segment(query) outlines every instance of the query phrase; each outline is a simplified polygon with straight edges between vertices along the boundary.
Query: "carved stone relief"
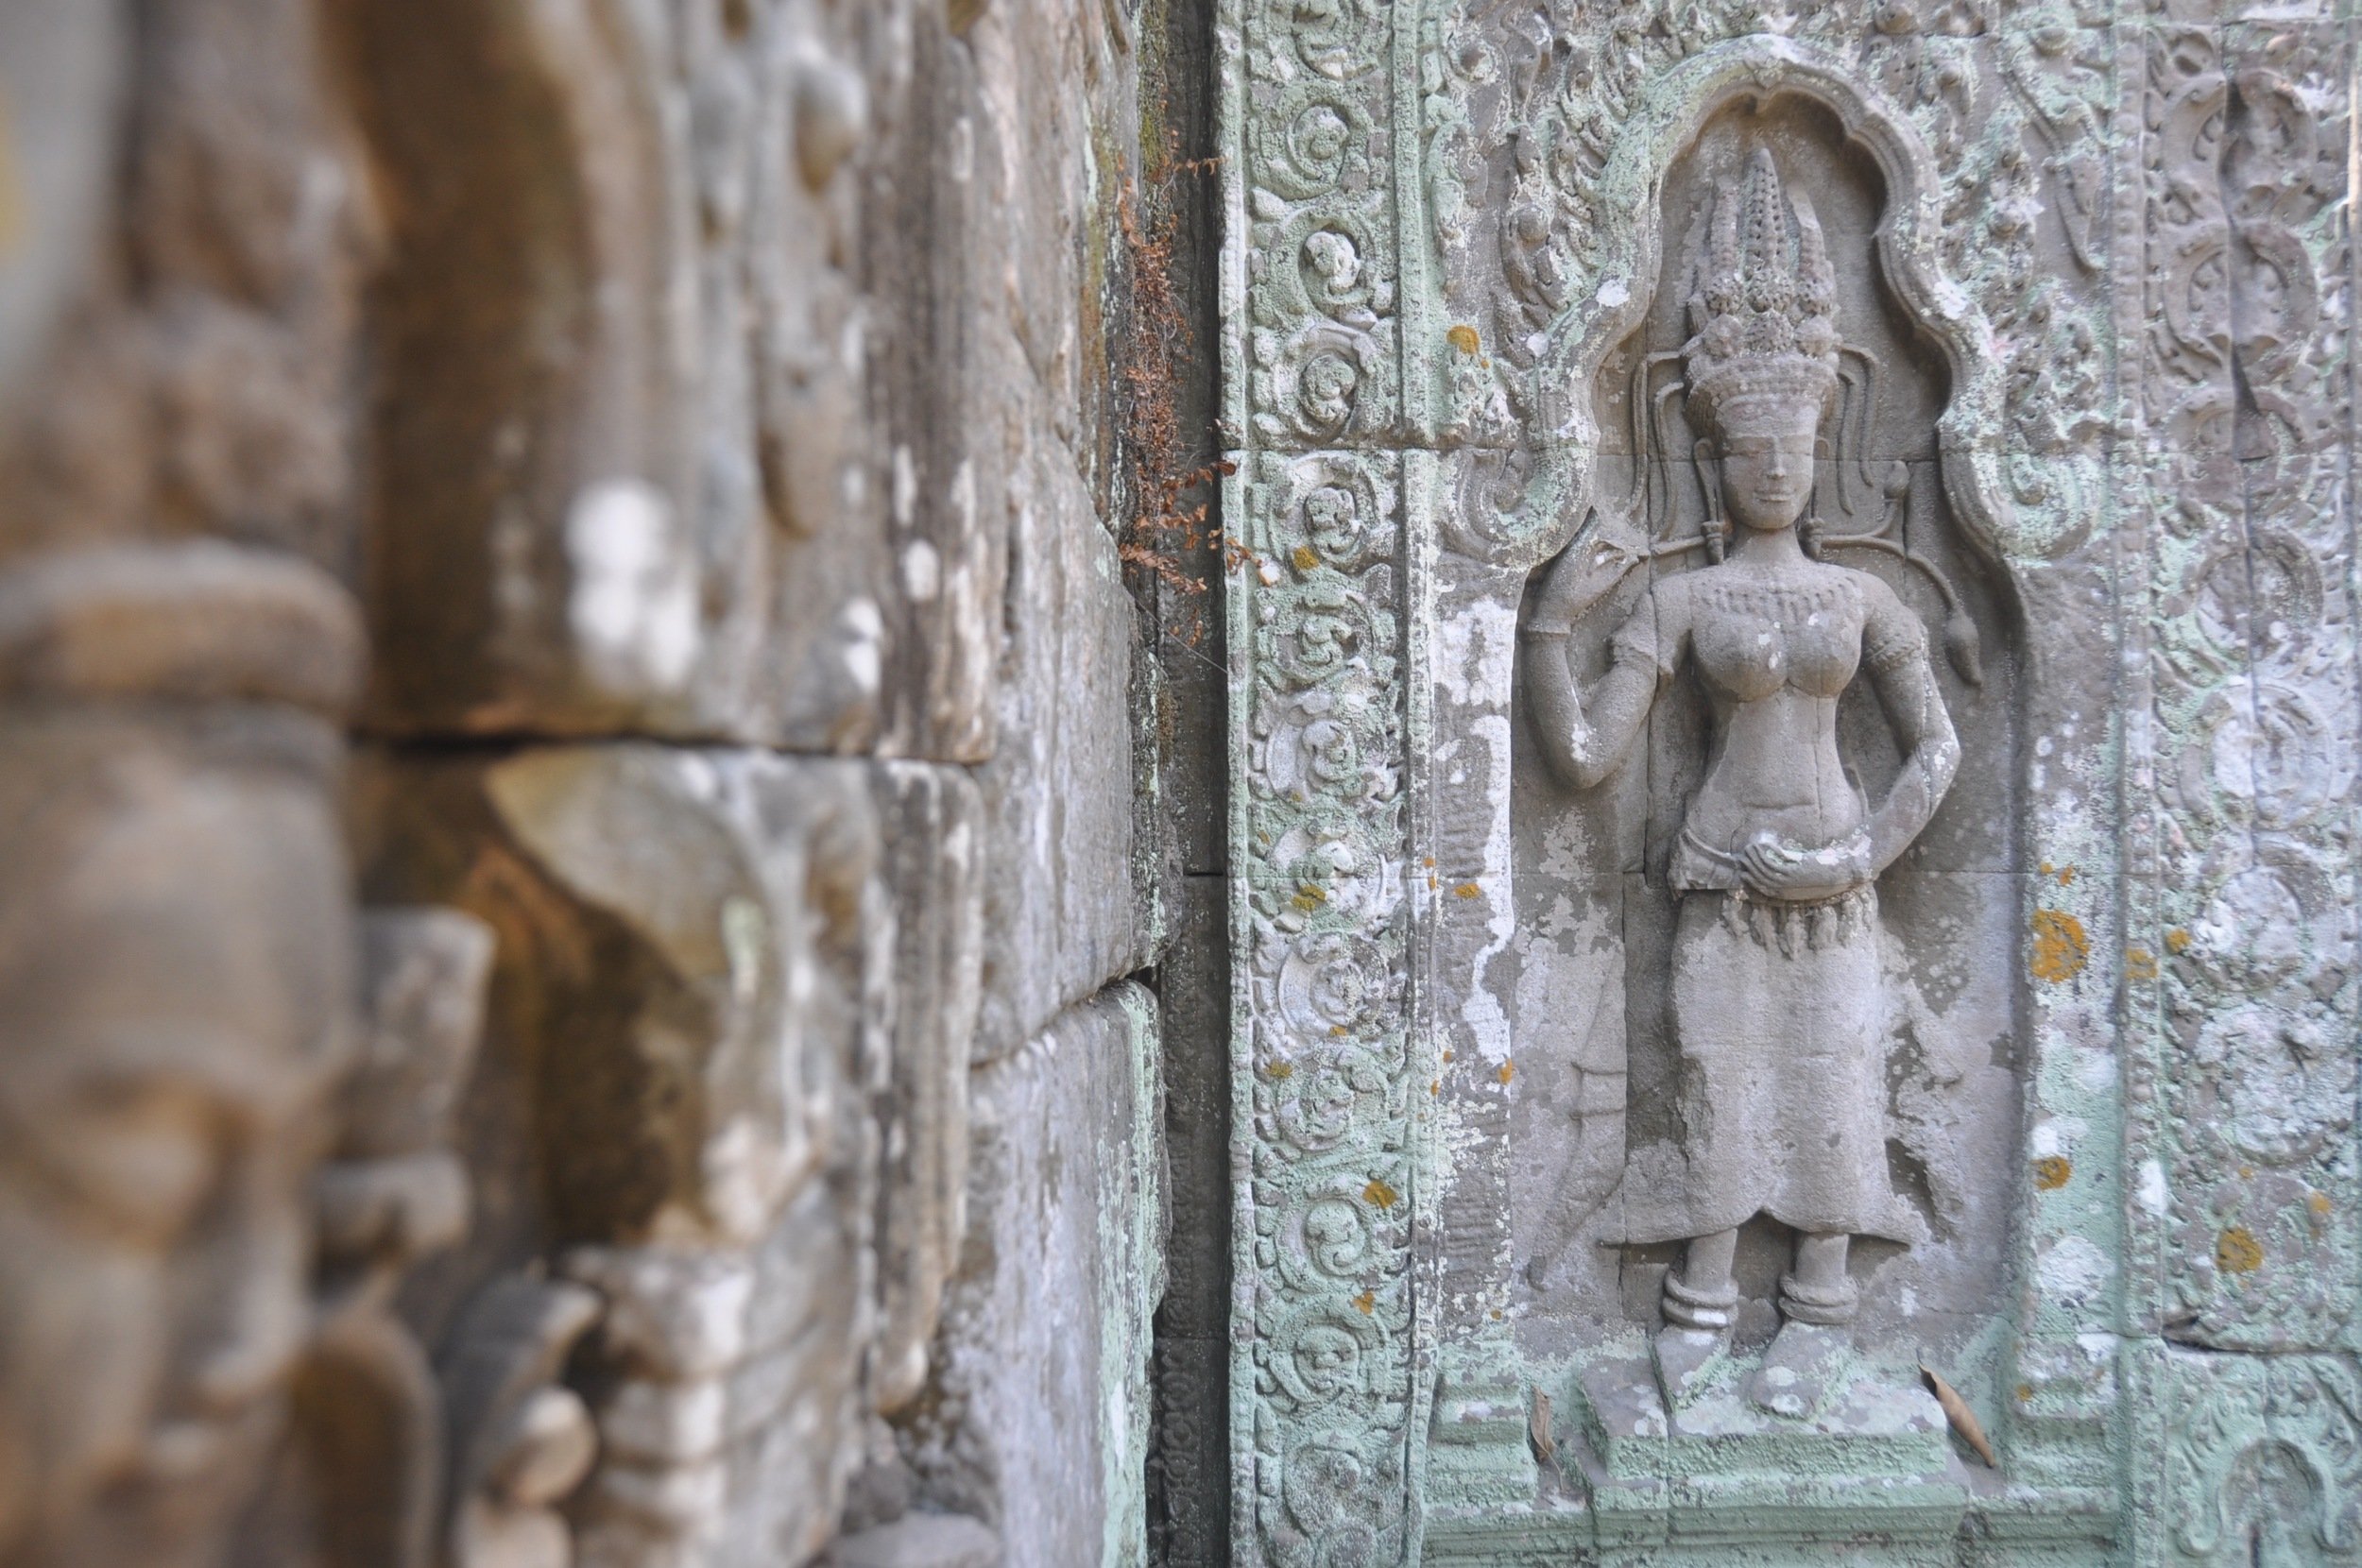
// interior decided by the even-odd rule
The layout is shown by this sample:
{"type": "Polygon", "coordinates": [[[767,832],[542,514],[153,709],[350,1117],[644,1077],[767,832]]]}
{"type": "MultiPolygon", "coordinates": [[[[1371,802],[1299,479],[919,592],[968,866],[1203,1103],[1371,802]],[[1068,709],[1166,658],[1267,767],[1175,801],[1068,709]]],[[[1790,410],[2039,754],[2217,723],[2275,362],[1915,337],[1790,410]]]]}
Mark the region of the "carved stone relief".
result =
{"type": "Polygon", "coordinates": [[[1912,1363],[1930,1359],[1974,1389],[2009,1301],[2006,1197],[1973,1175],[2018,1159],[2017,1006],[2005,978],[2014,967],[2017,658],[2008,587],[1994,588],[1990,540],[1963,529],[1946,480],[1960,481],[1977,523],[2011,514],[1959,448],[1926,344],[1943,321],[1913,323],[1907,247],[1862,134],[1881,111],[1827,106],[1805,60],[1783,94],[1737,97],[1700,123],[1661,186],[1667,241],[1635,332],[1601,363],[1592,522],[1540,579],[1522,623],[1533,762],[1512,779],[1526,935],[1515,944],[1514,1047],[1530,1096],[1506,1121],[1524,1167],[1509,1176],[1522,1342],[1592,1362],[1575,1394],[1616,1475],[1679,1472],[1757,1440],[1790,1445],[1792,1465],[1941,1476],[1943,1420],[1912,1363]],[[1815,700],[1826,730],[1762,751],[1747,744],[1750,718],[1815,700]],[[1748,833],[1836,810],[1866,838],[1822,832],[1749,851],[1748,833]],[[1635,1399],[1628,1366],[1605,1351],[1660,1318],[1635,1399]],[[1857,1230],[1785,1217],[1843,1189],[1857,1230]],[[1815,674],[1812,639],[1832,633],[1859,653],[1815,674]],[[1610,778],[1617,788],[1577,817],[1568,793],[1610,778]],[[1664,1432],[1664,1458],[1635,1459],[1633,1435],[1664,1432]],[[1610,671],[1589,707],[1571,690],[1600,667],[1610,671]],[[1946,802],[1963,748],[1976,783],[1946,802]],[[1730,656],[1780,661],[1735,682],[1730,656]],[[1708,958],[1722,933],[1747,938],[1747,950],[1708,958]]]}
{"type": "MultiPolygon", "coordinates": [[[[1115,401],[1142,118],[1134,0],[986,6],[893,0],[30,0],[0,8],[0,1563],[9,1568],[628,1568],[818,1561],[845,1525],[852,1472],[903,1470],[864,1501],[860,1559],[1024,1560],[1003,1523],[1046,1519],[1121,1563],[1142,1550],[1148,1325],[1160,1285],[1156,1007],[1122,980],[1155,962],[1155,896],[1133,886],[1138,617],[1119,554],[1131,467],[1115,401]],[[1104,1257],[1008,1278],[965,1254],[970,1073],[1067,1019],[1102,1023],[1109,1077],[1050,1077],[1037,1117],[1072,1141],[1028,1168],[979,1250],[1083,1259],[1066,1242],[1121,1209],[1104,1257]],[[899,1456],[922,1412],[959,1444],[1035,1453],[953,1500],[899,1456]],[[944,1370],[1024,1319],[1028,1338],[987,1410],[946,1399],[944,1370]],[[1070,1316],[1097,1314],[1104,1372],[1037,1397],[1070,1316]]],[[[1320,298],[1357,331],[1370,297],[1355,257],[1321,243],[1320,298]]]]}
{"type": "MultiPolygon", "coordinates": [[[[1565,782],[1587,790],[1622,769],[1661,695],[1694,658],[1708,707],[1706,773],[1665,746],[1649,758],[1652,817],[1677,793],[1687,804],[1629,896],[1642,899],[1657,876],[1679,910],[1669,947],[1669,993],[1629,958],[1625,1014],[1665,1011],[1677,1067],[1625,1074],[1625,1168],[1608,1173],[1609,1243],[1686,1242],[1685,1262],[1665,1277],[1657,1361],[1667,1401],[1678,1405],[1725,1353],[1740,1298],[1733,1268],[1740,1225],[1764,1214],[1796,1234],[1793,1265],[1778,1281],[1779,1337],[1748,1385],[1751,1403],[1778,1414],[1804,1415],[1835,1391],[1836,1360],[1861,1303],[1846,1256],[1855,1236],[1925,1246],[1934,1216],[1916,1213],[1889,1174],[1889,1145],[1928,1144],[1927,1131],[1890,1125],[1894,996],[1875,886],[1926,827],[1957,772],[1960,749],[1919,613],[1881,577],[1842,564],[1849,546],[1917,563],[1892,515],[1874,532],[1842,529],[1814,508],[1823,452],[1841,495],[1869,435],[1874,381],[1847,385],[1865,415],[1853,432],[1842,429],[1841,366],[1878,364],[1841,337],[1832,248],[1808,193],[1782,178],[1769,145],[1741,145],[1699,214],[1681,273],[1691,335],[1674,354],[1694,458],[1664,437],[1639,445],[1634,464],[1698,489],[1707,510],[1698,532],[1654,546],[1625,519],[1602,522],[1552,565],[1522,627],[1534,745],[1565,782]],[[1839,701],[1858,673],[1877,688],[1896,757],[1881,794],[1867,798],[1839,736],[1839,701]],[[1576,622],[1646,562],[1648,582],[1610,641],[1610,672],[1592,685],[1571,672],[1566,643],[1576,622]]],[[[1956,1159],[1928,1148],[1920,1164],[1957,1213],[1962,1202],[1956,1159]]],[[[1668,408],[1651,385],[1658,353],[1635,364],[1632,406],[1668,408]]],[[[1982,682],[1975,643],[1963,638],[1955,661],[1982,682]]],[[[1946,605],[1959,593],[1929,565],[1946,605]]]]}
{"type": "Polygon", "coordinates": [[[495,1281],[470,1304],[439,1368],[448,1411],[444,1559],[449,1568],[567,1568],[574,1561],[572,1525],[560,1510],[592,1467],[598,1442],[592,1418],[578,1393],[562,1383],[568,1356],[602,1314],[604,1304],[595,1293],[573,1283],[510,1275],[495,1281]]]}
{"type": "Polygon", "coordinates": [[[897,935],[878,875],[877,814],[865,764],[618,744],[539,750],[491,765],[387,766],[369,785],[385,867],[447,868],[437,894],[488,920],[504,938],[478,1116],[517,1127],[539,1181],[504,1179],[478,1219],[478,1244],[488,1257],[549,1247],[560,1276],[604,1302],[604,1316],[579,1355],[594,1375],[599,1462],[574,1509],[585,1563],[700,1559],[737,1532],[816,1548],[828,1536],[854,1458],[871,1312],[866,1291],[833,1287],[864,1265],[878,1202],[867,1092],[884,1056],[882,998],[897,935]]]}
{"type": "Polygon", "coordinates": [[[578,0],[560,6],[355,7],[352,46],[369,59],[379,176],[397,196],[375,505],[404,522],[373,535],[373,629],[385,640],[433,652],[380,670],[372,706],[388,728],[503,731],[527,714],[579,733],[627,716],[645,728],[832,751],[866,749],[880,734],[885,469],[866,438],[867,307],[847,262],[861,217],[851,161],[869,136],[873,84],[862,73],[864,9],[883,26],[894,9],[809,0],[765,8],[762,27],[727,25],[724,7],[695,8],[675,28],[578,0]],[[451,311],[446,295],[464,275],[473,308],[451,311]]]}
{"type": "Polygon", "coordinates": [[[1236,887],[1241,1304],[1234,1411],[1242,1560],[1326,1561],[1312,1521],[1355,1519],[1358,1561],[1703,1560],[1734,1544],[1786,1562],[1874,1532],[1887,1560],[2339,1560],[2350,1549],[2353,1121],[2351,690],[2346,32],[2328,17],[2149,19],[2104,7],[1234,3],[1226,9],[1232,505],[1246,526],[1233,584],[1236,887]],[[1382,624],[1326,568],[1319,530],[1379,494],[1398,533],[1382,624]],[[1726,380],[1806,409],[1785,437],[1721,386],[1726,380]],[[1764,537],[1799,543],[1782,577],[1746,571],[1764,537]],[[1749,842],[1789,803],[1827,829],[1749,842]],[[1838,1171],[1857,1183],[1842,1216],[1805,1197],[1838,1171]],[[2169,1343],[2303,1355],[2218,1365],[2169,1343]],[[1808,700],[1829,630],[1850,649],[1808,700]],[[1789,743],[1750,749],[1760,701],[1789,743]]]}
{"type": "Polygon", "coordinates": [[[2343,70],[2345,41],[2309,29],[2252,40],[2168,27],[2148,40],[2143,99],[2151,128],[2145,168],[2155,320],[2142,337],[2146,418],[2174,455],[2146,476],[2158,562],[2151,641],[2157,813],[2143,820],[2161,890],[2139,981],[2162,1031],[2158,1079],[2166,1265],[2158,1309],[2171,1338],[2227,1348],[2279,1350],[2342,1343],[2357,1283],[2354,1060],[2342,1044],[2356,995],[2351,857],[2354,786],[2350,728],[2329,717],[2353,704],[2352,610],[2339,565],[2349,554],[2344,312],[2350,291],[2337,208],[2344,120],[2320,114],[2320,74],[2343,70]]]}
{"type": "Polygon", "coordinates": [[[307,7],[14,7],[0,69],[0,785],[10,827],[0,859],[0,1561],[24,1568],[138,1561],[213,1568],[273,1463],[290,1391],[316,1345],[315,1187],[357,1040],[359,943],[338,805],[345,721],[363,679],[364,643],[356,601],[330,571],[351,433],[341,404],[375,215],[355,172],[349,119],[321,85],[319,32],[307,7]]]}
{"type": "Polygon", "coordinates": [[[317,1564],[320,1568],[561,1568],[572,1562],[572,1530],[551,1508],[578,1484],[595,1444],[587,1410],[562,1381],[565,1354],[600,1313],[598,1298],[581,1287],[517,1278],[496,1282],[472,1302],[438,1356],[431,1357],[399,1299],[422,1263],[462,1243],[470,1231],[472,1182],[453,1139],[456,1111],[479,1046],[495,938],[484,922],[452,909],[414,907],[368,910],[361,918],[356,1046],[335,1104],[336,1144],[313,1184],[316,1262],[310,1326],[288,1382],[288,1418],[268,1482],[241,1517],[229,1549],[234,1564],[317,1564]]]}
{"type": "Polygon", "coordinates": [[[9,821],[6,935],[0,939],[0,1014],[9,1044],[0,1205],[10,1266],[0,1273],[0,1557],[12,1564],[211,1561],[270,1457],[282,1398],[310,1336],[307,1239],[319,1131],[353,1045],[351,981],[357,955],[332,795],[340,747],[330,721],[357,677],[358,617],[334,582],[286,558],[213,545],[58,555],[13,571],[0,585],[7,694],[0,773],[9,821]]]}

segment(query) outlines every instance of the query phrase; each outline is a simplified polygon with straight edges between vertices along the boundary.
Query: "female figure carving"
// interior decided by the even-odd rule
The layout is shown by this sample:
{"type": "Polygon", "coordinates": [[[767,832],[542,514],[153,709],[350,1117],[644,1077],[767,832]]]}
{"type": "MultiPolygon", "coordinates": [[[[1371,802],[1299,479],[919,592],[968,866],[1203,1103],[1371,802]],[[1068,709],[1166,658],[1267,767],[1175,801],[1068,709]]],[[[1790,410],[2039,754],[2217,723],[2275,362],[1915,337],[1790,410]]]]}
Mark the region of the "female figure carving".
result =
{"type": "MultiPolygon", "coordinates": [[[[1901,1234],[1886,1155],[1887,1085],[1874,881],[1926,826],[1956,771],[1960,747],[1934,676],[1925,624],[1879,577],[1821,560],[1810,518],[1818,433],[1839,386],[1834,277],[1809,201],[1786,196],[1768,150],[1756,150],[1740,189],[1720,197],[1687,306],[1693,334],[1681,350],[1690,419],[1706,436],[1696,452],[1737,531],[1726,554],[1710,521],[1711,566],[1657,578],[1612,641],[1612,669],[1585,690],[1571,673],[1564,641],[1574,620],[1634,565],[1634,554],[1579,544],[1557,562],[1526,628],[1532,709],[1542,748],[1556,770],[1581,789],[1597,784],[1625,760],[1657,695],[1688,661],[1710,701],[1712,738],[1703,784],[1689,802],[1668,878],[1678,899],[1669,999],[1680,1051],[1679,1158],[1670,1170],[1626,1166],[1626,1242],[1686,1241],[1685,1263],[1665,1281],[1664,1316],[1688,1345],[1691,1371],[1729,1327],[1737,1298],[1732,1270],[1738,1226],[1765,1213],[1799,1233],[1793,1267],[1781,1280],[1782,1328],[1766,1366],[1815,1360],[1857,1304],[1845,1262],[1852,1236],[1901,1234]],[[1854,782],[1837,743],[1839,697],[1860,673],[1872,680],[1904,758],[1892,786],[1874,805],[1854,782]]],[[[1792,1378],[1757,1378],[1757,1402],[1795,1414],[1792,1378]]],[[[1679,1370],[1663,1341],[1658,1352],[1670,1395],[1679,1370]]]]}

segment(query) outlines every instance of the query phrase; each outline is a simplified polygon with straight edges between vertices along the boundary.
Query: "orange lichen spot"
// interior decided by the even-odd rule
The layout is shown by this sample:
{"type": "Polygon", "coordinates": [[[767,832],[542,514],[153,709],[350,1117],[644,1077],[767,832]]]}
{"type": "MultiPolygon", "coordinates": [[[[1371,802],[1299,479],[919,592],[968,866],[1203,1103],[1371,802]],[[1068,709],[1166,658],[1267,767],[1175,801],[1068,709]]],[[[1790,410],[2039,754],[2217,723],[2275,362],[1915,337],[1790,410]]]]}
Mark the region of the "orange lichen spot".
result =
{"type": "Polygon", "coordinates": [[[2036,978],[2056,983],[2072,980],[2086,967],[2089,958],[2089,940],[2079,919],[2072,912],[2040,908],[2031,916],[2030,927],[2034,939],[2028,965],[2036,978]]]}
{"type": "Polygon", "coordinates": [[[1344,1025],[1337,1024],[1330,1026],[1329,1032],[1332,1037],[1341,1038],[1347,1037],[1351,1031],[1344,1025]]]}
{"type": "Polygon", "coordinates": [[[1433,872],[1429,872],[1427,877],[1427,885],[1431,891],[1440,885],[1439,878],[1433,872]]]}
{"type": "Polygon", "coordinates": [[[2055,874],[2056,879],[2061,886],[2067,886],[2072,884],[2077,875],[2077,868],[2071,864],[2058,870],[2055,874]]]}
{"type": "Polygon", "coordinates": [[[1429,1089],[1430,1096],[1440,1096],[1440,1080],[1431,1080],[1429,1089]]]}
{"type": "Polygon", "coordinates": [[[2034,1396],[2034,1391],[2030,1385],[2018,1384],[2013,1390],[2015,1398],[2022,1403],[2030,1403],[2034,1396]]]}
{"type": "Polygon", "coordinates": [[[1305,883],[1299,890],[1292,901],[1300,912],[1310,912],[1322,907],[1327,901],[1325,892],[1316,886],[1305,883]]]}
{"type": "Polygon", "coordinates": [[[1276,1082],[1284,1082],[1292,1076],[1293,1068],[1291,1063],[1284,1061],[1278,1061],[1270,1065],[1267,1069],[1267,1078],[1276,1082]]]}
{"type": "Polygon", "coordinates": [[[1456,1054],[1448,1048],[1442,1052],[1441,1060],[1447,1065],[1453,1062],[1456,1054]]]}
{"type": "Polygon", "coordinates": [[[1319,556],[1309,545],[1297,545],[1292,554],[1292,563],[1299,571],[1309,571],[1319,564],[1319,556]]]}
{"type": "Polygon", "coordinates": [[[2317,1217],[2326,1217],[2331,1211],[2333,1204],[2330,1196],[2324,1192],[2316,1189],[2310,1193],[2306,1201],[2308,1209],[2317,1217]]]}
{"type": "Polygon", "coordinates": [[[2052,1155],[2040,1158],[2034,1164],[2035,1184],[2038,1190],[2046,1191],[2056,1190],[2065,1185],[2072,1175],[2071,1162],[2063,1156],[2052,1155]]]}
{"type": "Polygon", "coordinates": [[[1374,1206],[1382,1209],[1390,1208],[1399,1200],[1400,1194],[1381,1178],[1373,1178],[1364,1188],[1362,1195],[1366,1201],[1374,1206]]]}
{"type": "Polygon", "coordinates": [[[2193,941],[2190,934],[2185,929],[2176,928],[2167,931],[2165,940],[2165,944],[2169,953],[2178,957],[2187,950],[2193,941]]]}
{"type": "Polygon", "coordinates": [[[1362,1293],[1351,1299],[1355,1307],[1365,1315],[1374,1313],[1376,1299],[1374,1289],[1365,1289],[1362,1293]]]}
{"type": "Polygon", "coordinates": [[[1476,882],[1463,882],[1455,887],[1453,891],[1455,895],[1463,899],[1472,899],[1481,895],[1481,890],[1476,882]]]}
{"type": "Polygon", "coordinates": [[[1465,354],[1475,355],[1481,348],[1481,336],[1473,325],[1458,324],[1449,329],[1446,334],[1447,340],[1453,348],[1465,354]]]}
{"type": "Polygon", "coordinates": [[[1511,1082],[1514,1075],[1514,1064],[1505,1060],[1497,1070],[1497,1076],[1499,1082],[1505,1085],[1511,1082]]]}
{"type": "Polygon", "coordinates": [[[2260,1267],[2265,1257],[2263,1246],[2251,1233],[2241,1227],[2233,1227],[2224,1231],[2218,1239],[2216,1253],[2217,1266],[2225,1272],[2235,1273],[2250,1272],[2260,1267]]]}
{"type": "Polygon", "coordinates": [[[2146,948],[2135,946],[2128,949],[2125,956],[2125,973],[2127,979],[2137,981],[2155,980],[2159,972],[2155,956],[2146,948]]]}
{"type": "Polygon", "coordinates": [[[1429,857],[1422,860],[1422,866],[1428,868],[1433,868],[1436,863],[1434,858],[1429,857]]]}

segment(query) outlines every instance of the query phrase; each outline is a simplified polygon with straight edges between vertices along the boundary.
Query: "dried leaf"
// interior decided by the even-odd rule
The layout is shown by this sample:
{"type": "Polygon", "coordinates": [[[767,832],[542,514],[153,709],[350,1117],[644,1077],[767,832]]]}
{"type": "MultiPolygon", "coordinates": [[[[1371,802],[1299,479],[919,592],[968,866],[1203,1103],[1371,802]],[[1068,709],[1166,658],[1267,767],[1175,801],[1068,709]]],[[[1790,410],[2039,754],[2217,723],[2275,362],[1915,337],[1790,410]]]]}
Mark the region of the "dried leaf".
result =
{"type": "Polygon", "coordinates": [[[1530,1409],[1529,1437],[1535,1457],[1545,1466],[1555,1464],[1555,1442],[1550,1431],[1552,1404],[1549,1393],[1536,1389],[1533,1394],[1530,1409]]]}
{"type": "Polygon", "coordinates": [[[1999,1469],[1997,1457],[1970,1406],[1952,1386],[1931,1368],[1922,1363],[1919,1369],[1951,1425],[1988,1468],[1999,1469]]]}

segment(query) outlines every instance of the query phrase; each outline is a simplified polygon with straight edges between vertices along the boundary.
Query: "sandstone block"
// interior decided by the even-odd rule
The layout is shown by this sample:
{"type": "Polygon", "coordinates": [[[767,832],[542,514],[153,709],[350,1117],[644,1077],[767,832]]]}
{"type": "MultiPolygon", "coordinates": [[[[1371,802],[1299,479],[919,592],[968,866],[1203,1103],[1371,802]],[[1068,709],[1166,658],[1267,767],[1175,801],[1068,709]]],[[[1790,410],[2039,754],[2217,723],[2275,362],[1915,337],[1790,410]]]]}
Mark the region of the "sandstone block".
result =
{"type": "Polygon", "coordinates": [[[968,1137],[968,1060],[976,1026],[984,946],[983,878],[986,826],[980,795],[965,771],[912,763],[883,763],[876,771],[887,879],[897,912],[893,1039],[889,1083],[878,1113],[884,1154],[879,1223],[879,1261],[881,1316],[875,1371],[877,1405],[891,1411],[920,1390],[946,1281],[954,1264],[964,1225],[968,1137]]]}
{"type": "Polygon", "coordinates": [[[906,1446],[929,1504],[990,1520],[1026,1562],[1127,1565],[1144,1560],[1150,1321],[1163,1287],[1158,1019],[1151,993],[1125,982],[1066,1013],[1018,1053],[976,1071],[968,1239],[938,1345],[937,1402],[907,1422],[906,1446]]]}
{"type": "MultiPolygon", "coordinates": [[[[501,933],[484,1073],[471,1090],[470,1148],[484,1198],[464,1279],[559,1248],[567,1275],[604,1299],[604,1321],[587,1355],[601,1372],[589,1397],[602,1454],[580,1509],[584,1562],[736,1564],[757,1549],[806,1558],[830,1535],[858,1444],[878,1283],[872,1249],[881,1145],[872,1115],[888,1095],[890,997],[899,939],[881,862],[880,801],[922,833],[896,839],[897,864],[921,885],[967,854],[976,814],[964,778],[905,777],[890,791],[862,763],[632,743],[541,747],[467,760],[375,759],[366,773],[361,811],[382,877],[429,884],[501,933]]],[[[919,957],[973,950],[973,919],[920,923],[919,957]]],[[[941,1159],[946,1133],[939,1088],[920,1155],[941,1159]]],[[[965,1064],[965,1035],[933,1045],[965,1064]]],[[[974,1011],[952,996],[945,1026],[974,1011]]]]}
{"type": "Polygon", "coordinates": [[[873,128],[858,10],[799,0],[732,30],[695,11],[620,28],[583,5],[362,9],[355,29],[375,80],[373,130],[399,202],[375,507],[391,524],[373,534],[373,617],[381,642],[404,654],[380,670],[375,709],[391,729],[559,733],[629,729],[836,751],[865,749],[878,734],[885,577],[881,471],[867,437],[867,315],[852,272],[858,164],[873,128]]]}
{"type": "Polygon", "coordinates": [[[1126,61],[1132,39],[1122,8],[1097,0],[1053,0],[1052,4],[988,6],[968,31],[987,132],[978,145],[993,159],[980,173],[1004,234],[983,292],[984,307],[1012,327],[1044,398],[1035,428],[1069,447],[1104,513],[1113,495],[1116,418],[1108,347],[1111,298],[1121,233],[1117,209],[1136,174],[1125,152],[1136,119],[1126,61]]]}
{"type": "Polygon", "coordinates": [[[1010,598],[1019,608],[1009,627],[998,752],[977,775],[993,823],[985,896],[987,928],[980,1058],[1006,1054],[1057,1014],[1142,963],[1144,931],[1133,881],[1131,672],[1138,633],[1135,607],[1123,588],[1114,544],[1097,524],[1082,482],[1054,448],[1029,449],[1015,500],[1010,598]]]}
{"type": "Polygon", "coordinates": [[[916,1514],[840,1540],[831,1550],[828,1560],[833,1568],[998,1568],[1003,1559],[999,1540],[988,1526],[976,1520],[958,1515],[916,1514]]]}

